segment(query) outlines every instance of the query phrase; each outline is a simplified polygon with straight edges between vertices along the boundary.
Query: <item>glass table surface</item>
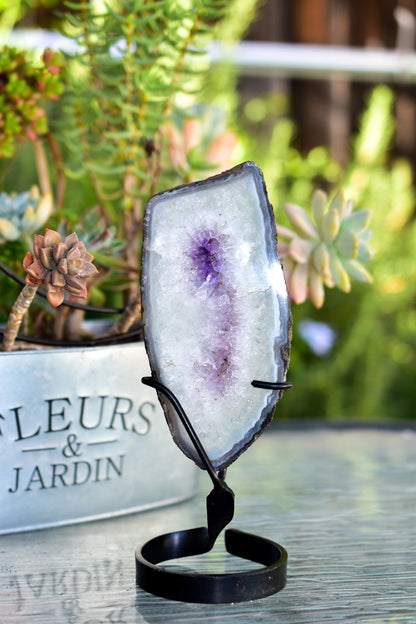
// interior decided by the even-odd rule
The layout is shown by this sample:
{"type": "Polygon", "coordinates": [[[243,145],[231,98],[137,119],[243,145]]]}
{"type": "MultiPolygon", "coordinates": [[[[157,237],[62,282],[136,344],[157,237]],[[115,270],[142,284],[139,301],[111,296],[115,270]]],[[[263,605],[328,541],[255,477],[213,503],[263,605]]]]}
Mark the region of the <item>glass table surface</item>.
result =
{"type": "MultiPolygon", "coordinates": [[[[288,429],[277,423],[228,469],[227,482],[236,494],[236,510],[232,526],[276,541],[286,548],[289,556],[287,585],[280,593],[254,601],[221,605],[183,603],[152,596],[135,586],[135,548],[158,534],[205,525],[205,496],[212,487],[207,475],[201,472],[198,494],[187,502],[146,512],[100,521],[0,537],[0,624],[135,624],[164,622],[217,624],[263,622],[278,624],[381,624],[416,623],[416,432],[412,429],[301,427],[288,429]]],[[[222,572],[247,568],[254,565],[225,554],[220,542],[210,554],[171,564],[201,572],[222,572]]]]}

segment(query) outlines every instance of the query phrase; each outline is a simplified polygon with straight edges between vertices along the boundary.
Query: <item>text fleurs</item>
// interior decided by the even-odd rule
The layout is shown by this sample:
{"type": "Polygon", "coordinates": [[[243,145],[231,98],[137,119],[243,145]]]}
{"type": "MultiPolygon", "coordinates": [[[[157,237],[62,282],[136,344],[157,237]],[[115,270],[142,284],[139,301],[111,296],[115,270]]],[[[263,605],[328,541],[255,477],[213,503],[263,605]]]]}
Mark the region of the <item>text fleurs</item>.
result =
{"type": "Polygon", "coordinates": [[[78,486],[93,482],[108,481],[123,475],[125,458],[124,445],[120,445],[119,439],[121,435],[145,436],[151,431],[151,419],[156,406],[147,400],[138,405],[129,397],[102,395],[98,396],[57,397],[45,399],[37,410],[37,419],[33,420],[33,412],[23,406],[16,406],[0,412],[0,440],[5,439],[7,444],[17,444],[22,456],[21,464],[12,467],[11,486],[7,488],[9,493],[54,489],[59,487],[78,486]],[[36,463],[26,460],[28,456],[41,458],[36,463]]]}

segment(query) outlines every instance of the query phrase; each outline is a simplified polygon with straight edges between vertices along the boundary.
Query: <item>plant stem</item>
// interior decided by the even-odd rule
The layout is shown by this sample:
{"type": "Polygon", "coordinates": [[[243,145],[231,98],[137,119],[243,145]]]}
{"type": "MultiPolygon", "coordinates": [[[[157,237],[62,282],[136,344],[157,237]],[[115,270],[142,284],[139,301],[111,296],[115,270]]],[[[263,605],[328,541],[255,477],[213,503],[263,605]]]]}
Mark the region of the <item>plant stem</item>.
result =
{"type": "Polygon", "coordinates": [[[49,176],[49,171],[46,157],[42,142],[39,138],[33,142],[33,146],[39,181],[42,196],[50,193],[52,197],[52,191],[49,176]]]}
{"type": "MultiPolygon", "coordinates": [[[[136,268],[139,255],[139,238],[142,226],[142,198],[135,198],[132,210],[126,210],[124,216],[124,223],[126,238],[125,258],[127,266],[136,268]]],[[[135,270],[128,273],[129,285],[127,292],[127,305],[134,299],[138,290],[137,272],[135,270]]]]}
{"type": "Polygon", "coordinates": [[[57,309],[54,322],[54,332],[53,330],[54,339],[61,341],[64,337],[65,326],[69,312],[70,312],[70,308],[65,306],[61,306],[61,307],[57,309]]]}
{"type": "Polygon", "coordinates": [[[111,336],[118,335],[126,333],[130,329],[134,322],[138,321],[140,319],[141,311],[141,294],[139,290],[131,300],[120,319],[110,328],[106,335],[111,336]]]}
{"type": "Polygon", "coordinates": [[[11,351],[13,347],[15,340],[24,315],[32,302],[37,290],[37,286],[33,286],[26,284],[19,295],[10,313],[5,330],[1,347],[1,351],[11,351]]]}
{"type": "Polygon", "coordinates": [[[62,154],[59,145],[53,135],[50,132],[47,137],[48,141],[53,157],[56,166],[57,176],[56,204],[57,209],[61,208],[63,203],[65,193],[66,181],[64,170],[62,154]]]}

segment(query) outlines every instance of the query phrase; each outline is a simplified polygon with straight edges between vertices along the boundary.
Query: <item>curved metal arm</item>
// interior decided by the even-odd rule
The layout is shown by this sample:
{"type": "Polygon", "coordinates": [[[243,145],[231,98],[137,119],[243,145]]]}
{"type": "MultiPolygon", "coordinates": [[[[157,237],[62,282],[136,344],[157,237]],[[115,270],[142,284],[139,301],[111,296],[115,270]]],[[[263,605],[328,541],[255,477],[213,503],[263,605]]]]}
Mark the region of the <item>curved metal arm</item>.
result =
{"type": "Polygon", "coordinates": [[[212,465],[212,464],[189,419],[179,401],[172,391],[153,377],[143,377],[141,380],[143,384],[154,388],[164,394],[168,398],[178,415],[200,458],[214,485],[220,485],[220,479],[212,465]]]}
{"type": "Polygon", "coordinates": [[[212,548],[219,534],[232,519],[234,514],[234,494],[225,482],[224,478],[225,472],[217,474],[187,415],[184,410],[179,401],[172,391],[153,377],[144,377],[141,382],[156,389],[164,394],[172,404],[180,419],[213,483],[214,487],[207,497],[206,502],[208,531],[206,537],[200,544],[201,549],[199,554],[206,552],[212,548]]]}

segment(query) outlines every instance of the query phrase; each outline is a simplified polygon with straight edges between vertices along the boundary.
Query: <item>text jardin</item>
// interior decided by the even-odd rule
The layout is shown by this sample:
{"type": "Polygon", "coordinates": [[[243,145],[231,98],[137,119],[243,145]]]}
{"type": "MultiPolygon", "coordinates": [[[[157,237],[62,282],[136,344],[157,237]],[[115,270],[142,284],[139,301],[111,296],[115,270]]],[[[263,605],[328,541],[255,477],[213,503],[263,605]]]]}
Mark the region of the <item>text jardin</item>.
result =
{"type": "MultiPolygon", "coordinates": [[[[57,463],[51,464],[45,469],[37,465],[31,471],[29,478],[26,478],[22,489],[27,492],[32,490],[33,485],[38,489],[54,489],[60,486],[67,486],[82,485],[88,482],[93,482],[108,481],[114,476],[121,477],[123,472],[124,454],[120,454],[116,459],[109,457],[103,457],[95,458],[91,461],[81,460],[73,461],[68,464],[64,463],[57,463]]],[[[14,484],[7,490],[14,494],[20,490],[24,476],[22,475],[23,467],[13,467],[14,475],[14,484]]]]}
{"type": "Polygon", "coordinates": [[[118,448],[118,453],[112,456],[96,452],[99,448],[118,441],[119,432],[141,436],[147,435],[151,428],[151,418],[157,406],[147,400],[136,406],[130,397],[101,395],[96,396],[57,397],[43,400],[44,409],[40,411],[38,421],[34,424],[25,418],[26,409],[22,406],[12,407],[0,414],[3,430],[0,427],[0,437],[18,445],[23,454],[46,456],[51,452],[59,451],[64,460],[51,462],[40,461],[28,468],[25,462],[12,468],[12,483],[8,489],[8,493],[25,492],[96,483],[122,477],[124,468],[125,453],[118,448]],[[90,448],[87,456],[83,456],[84,450],[90,448]],[[90,437],[94,431],[94,438],[90,437]],[[8,417],[3,416],[8,412],[8,417]]]}

